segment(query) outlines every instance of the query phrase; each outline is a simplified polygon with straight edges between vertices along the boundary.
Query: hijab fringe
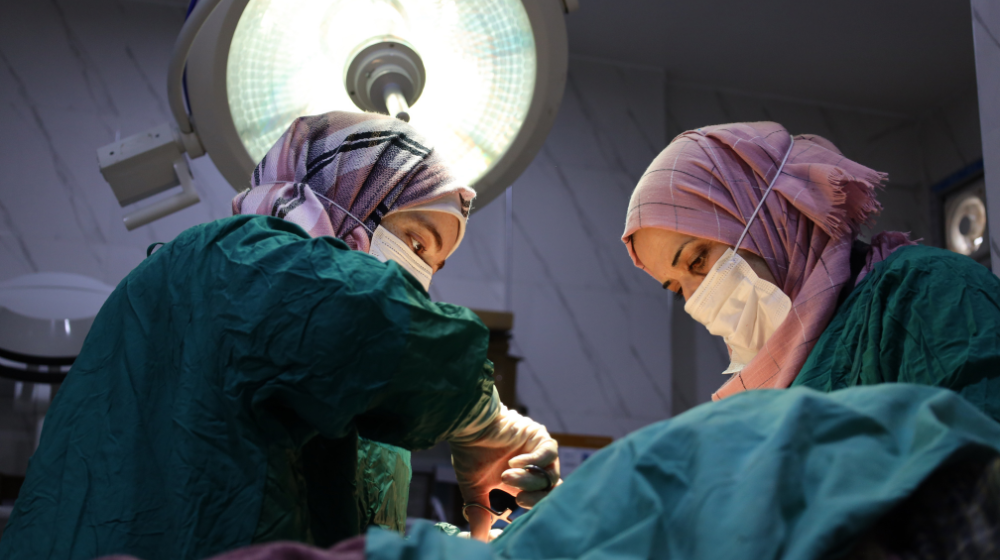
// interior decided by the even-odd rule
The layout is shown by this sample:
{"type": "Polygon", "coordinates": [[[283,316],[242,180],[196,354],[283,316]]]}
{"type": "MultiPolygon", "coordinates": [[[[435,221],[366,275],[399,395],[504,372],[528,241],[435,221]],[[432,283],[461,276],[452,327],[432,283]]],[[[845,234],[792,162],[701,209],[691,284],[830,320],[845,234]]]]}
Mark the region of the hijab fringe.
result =
{"type": "Polygon", "coordinates": [[[838,167],[834,167],[829,173],[826,185],[820,184],[822,192],[830,202],[831,208],[827,215],[823,217],[824,228],[831,237],[857,236],[862,226],[871,227],[883,208],[876,198],[877,190],[883,190],[889,174],[872,171],[862,178],[854,177],[838,167]]]}

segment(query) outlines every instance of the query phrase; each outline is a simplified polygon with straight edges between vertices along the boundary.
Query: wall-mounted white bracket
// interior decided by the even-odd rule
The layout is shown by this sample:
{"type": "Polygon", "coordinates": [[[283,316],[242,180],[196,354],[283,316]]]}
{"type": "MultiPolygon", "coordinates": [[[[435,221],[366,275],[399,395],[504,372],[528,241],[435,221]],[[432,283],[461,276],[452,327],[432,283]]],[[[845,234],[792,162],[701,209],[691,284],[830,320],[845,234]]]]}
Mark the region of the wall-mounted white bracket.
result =
{"type": "Polygon", "coordinates": [[[127,229],[131,230],[198,202],[199,198],[193,187],[191,174],[185,152],[194,157],[204,154],[204,149],[195,133],[183,133],[174,126],[164,124],[147,131],[115,142],[98,149],[98,157],[101,173],[111,186],[120,205],[127,206],[179,185],[183,190],[176,195],[128,214],[123,220],[127,229]]]}
{"type": "Polygon", "coordinates": [[[200,199],[193,185],[193,178],[191,174],[187,159],[182,155],[174,161],[172,166],[176,176],[182,188],[180,192],[168,198],[135,211],[122,218],[126,228],[130,231],[173,213],[198,203],[200,199]]]}

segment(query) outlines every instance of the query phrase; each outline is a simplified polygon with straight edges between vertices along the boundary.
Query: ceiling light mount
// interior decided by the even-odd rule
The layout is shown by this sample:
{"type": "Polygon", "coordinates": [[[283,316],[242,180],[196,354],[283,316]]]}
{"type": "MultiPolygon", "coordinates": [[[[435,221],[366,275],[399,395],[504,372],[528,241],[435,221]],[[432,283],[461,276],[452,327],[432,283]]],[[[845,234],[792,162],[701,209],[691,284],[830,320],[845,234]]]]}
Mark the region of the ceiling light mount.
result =
{"type": "Polygon", "coordinates": [[[565,84],[568,54],[564,16],[579,3],[571,0],[196,0],[177,41],[168,73],[167,91],[174,122],[101,148],[101,169],[122,205],[142,201],[177,184],[182,192],[144,207],[125,218],[129,230],[197,202],[186,160],[209,153],[216,169],[238,192],[246,187],[255,166],[298,116],[361,109],[389,114],[410,122],[447,160],[454,176],[477,191],[476,208],[482,208],[512,184],[538,153],[557,115],[565,84]]]}
{"type": "Polygon", "coordinates": [[[392,115],[406,122],[410,120],[409,110],[419,98],[423,90],[426,75],[422,59],[414,48],[399,38],[387,38],[383,37],[374,39],[358,48],[345,67],[344,76],[345,87],[355,105],[362,110],[392,115]]]}

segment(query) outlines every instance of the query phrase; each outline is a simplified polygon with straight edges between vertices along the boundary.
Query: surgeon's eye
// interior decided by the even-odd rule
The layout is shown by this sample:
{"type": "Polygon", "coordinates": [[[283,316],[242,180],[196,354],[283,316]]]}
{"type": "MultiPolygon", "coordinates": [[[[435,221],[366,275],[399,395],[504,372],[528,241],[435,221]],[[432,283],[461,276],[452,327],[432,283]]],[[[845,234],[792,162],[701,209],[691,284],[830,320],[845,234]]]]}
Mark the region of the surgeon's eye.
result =
{"type": "Polygon", "coordinates": [[[694,260],[690,263],[689,268],[689,272],[694,273],[698,273],[704,265],[706,261],[706,251],[702,250],[694,260]]]}
{"type": "Polygon", "coordinates": [[[424,247],[418,240],[411,238],[411,244],[413,249],[415,253],[419,255],[423,253],[425,249],[424,247]]]}

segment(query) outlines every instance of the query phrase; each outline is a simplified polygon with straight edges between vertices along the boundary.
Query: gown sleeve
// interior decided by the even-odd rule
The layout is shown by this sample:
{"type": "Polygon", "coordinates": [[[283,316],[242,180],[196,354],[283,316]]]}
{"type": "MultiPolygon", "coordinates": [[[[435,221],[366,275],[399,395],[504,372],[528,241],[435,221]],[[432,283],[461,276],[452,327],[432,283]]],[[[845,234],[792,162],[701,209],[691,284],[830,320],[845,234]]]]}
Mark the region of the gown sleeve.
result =
{"type": "Polygon", "coordinates": [[[886,380],[944,387],[960,393],[994,418],[1000,418],[1000,280],[985,267],[966,257],[941,250],[934,250],[925,259],[907,259],[888,269],[878,291],[885,308],[879,326],[879,344],[866,353],[865,359],[877,363],[876,368],[886,380]]]}
{"type": "Polygon", "coordinates": [[[223,368],[230,370],[228,392],[246,400],[260,426],[288,434],[303,440],[316,431],[335,440],[355,429],[366,438],[410,449],[427,448],[460,428],[489,404],[493,391],[492,366],[487,360],[488,330],[468,308],[431,301],[421,286],[393,262],[383,263],[332,238],[309,238],[293,224],[270,218],[251,221],[243,226],[247,231],[218,240],[215,259],[225,264],[226,276],[209,299],[245,302],[241,305],[226,305],[229,316],[220,315],[223,337],[219,342],[223,368]]]}
{"type": "Polygon", "coordinates": [[[995,419],[1000,419],[1000,280],[986,268],[967,257],[932,247],[916,246],[901,249],[875,268],[846,300],[820,339],[793,385],[804,385],[827,391],[858,385],[898,382],[945,387],[958,392],[995,419]]]}

